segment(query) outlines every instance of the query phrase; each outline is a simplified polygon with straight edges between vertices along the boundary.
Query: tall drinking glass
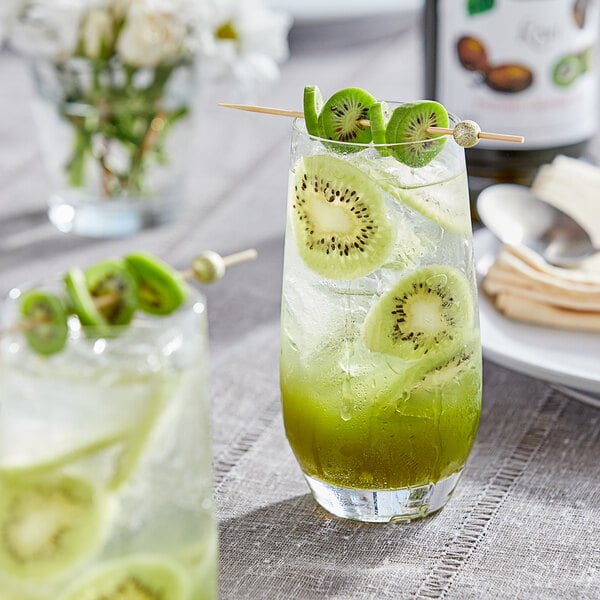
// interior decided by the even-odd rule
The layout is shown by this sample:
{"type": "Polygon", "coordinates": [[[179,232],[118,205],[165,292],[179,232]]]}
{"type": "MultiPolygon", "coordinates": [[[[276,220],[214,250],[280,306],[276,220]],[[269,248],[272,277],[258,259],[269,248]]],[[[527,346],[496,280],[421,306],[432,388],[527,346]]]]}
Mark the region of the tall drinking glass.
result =
{"type": "Polygon", "coordinates": [[[463,149],[450,138],[382,147],[334,142],[309,136],[301,119],[293,124],[283,289],[280,363],[283,416],[287,438],[316,501],[334,515],[364,521],[410,521],[435,512],[445,505],[457,484],[475,438],[481,409],[481,356],[468,189],[463,149]],[[401,157],[429,155],[419,166],[408,166],[401,157]]]}
{"type": "MultiPolygon", "coordinates": [[[[76,317],[70,317],[67,345],[58,353],[46,357],[29,348],[23,331],[16,331],[0,340],[0,597],[4,600],[95,600],[135,598],[154,600],[214,600],[217,596],[217,539],[213,500],[209,403],[207,388],[207,331],[204,299],[195,293],[183,308],[166,317],[138,316],[123,332],[115,328],[100,338],[83,329],[76,317]]],[[[23,319],[20,315],[22,291],[14,288],[0,310],[1,327],[11,327],[23,319]]],[[[42,288],[61,294],[59,282],[42,288]]]]}

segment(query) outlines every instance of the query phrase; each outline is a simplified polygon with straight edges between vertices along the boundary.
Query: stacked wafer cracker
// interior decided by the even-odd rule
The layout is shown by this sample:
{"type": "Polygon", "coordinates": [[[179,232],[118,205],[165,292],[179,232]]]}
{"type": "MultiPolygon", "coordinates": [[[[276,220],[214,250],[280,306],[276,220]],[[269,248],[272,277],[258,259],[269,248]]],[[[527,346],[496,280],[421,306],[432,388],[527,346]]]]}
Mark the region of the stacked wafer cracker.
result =
{"type": "MultiPolygon", "coordinates": [[[[484,279],[483,288],[498,309],[507,316],[518,320],[566,329],[600,332],[600,253],[588,258],[575,268],[569,269],[554,267],[545,262],[540,256],[526,248],[504,246],[484,279]]],[[[579,222],[588,232],[596,246],[600,248],[600,168],[576,159],[559,156],[552,163],[541,168],[532,186],[537,196],[561,209],[579,222]]]]}

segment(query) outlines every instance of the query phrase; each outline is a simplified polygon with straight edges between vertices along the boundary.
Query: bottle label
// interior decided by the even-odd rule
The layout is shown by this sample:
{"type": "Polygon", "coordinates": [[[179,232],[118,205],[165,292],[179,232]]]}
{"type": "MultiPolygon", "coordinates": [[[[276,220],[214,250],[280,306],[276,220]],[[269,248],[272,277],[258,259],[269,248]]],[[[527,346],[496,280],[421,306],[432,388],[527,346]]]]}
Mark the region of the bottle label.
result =
{"type": "MultiPolygon", "coordinates": [[[[598,81],[595,63],[595,44],[598,32],[598,2],[594,0],[439,0],[438,5],[438,30],[437,61],[438,67],[437,98],[458,117],[475,120],[484,131],[523,135],[526,142],[517,149],[532,149],[572,144],[589,139],[595,133],[598,95],[598,81]]],[[[506,149],[507,143],[481,142],[482,147],[506,149]]]]}

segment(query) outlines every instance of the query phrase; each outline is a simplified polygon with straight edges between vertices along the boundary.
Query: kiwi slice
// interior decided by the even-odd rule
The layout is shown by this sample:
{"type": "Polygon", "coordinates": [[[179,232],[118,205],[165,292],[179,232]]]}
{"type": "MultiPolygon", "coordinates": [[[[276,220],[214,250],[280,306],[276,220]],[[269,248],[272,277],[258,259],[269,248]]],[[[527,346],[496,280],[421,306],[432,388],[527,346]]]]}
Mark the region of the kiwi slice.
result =
{"type": "Polygon", "coordinates": [[[61,600],[191,600],[189,594],[189,582],[186,573],[179,564],[165,557],[154,555],[135,555],[106,563],[90,573],[86,574],[78,581],[62,596],[61,600]]]}
{"type": "Polygon", "coordinates": [[[351,161],[371,178],[387,192],[400,202],[407,205],[438,224],[448,231],[460,235],[470,235],[472,226],[468,203],[458,186],[464,184],[464,194],[466,194],[466,177],[463,182],[450,180],[434,186],[401,187],[397,173],[397,162],[394,158],[372,160],[359,155],[351,161]]]}
{"type": "Polygon", "coordinates": [[[125,262],[137,281],[138,287],[138,307],[145,312],[157,315],[166,315],[175,311],[186,301],[189,291],[186,283],[180,273],[158,258],[142,251],[126,255],[125,262]]]}
{"type": "Polygon", "coordinates": [[[104,320],[111,325],[123,326],[129,324],[133,318],[137,305],[137,285],[136,281],[127,268],[122,260],[116,259],[107,259],[91,267],[85,271],[86,284],[104,320]],[[98,302],[103,298],[115,300],[98,307],[98,302]]]}
{"type": "MultiPolygon", "coordinates": [[[[369,144],[372,139],[371,129],[369,125],[363,122],[369,118],[369,109],[376,100],[373,96],[364,90],[352,87],[340,90],[330,97],[323,107],[320,116],[323,137],[328,139],[343,142],[350,142],[358,144],[369,144]]],[[[343,152],[351,152],[360,150],[360,147],[338,145],[336,149],[343,152]]]]}
{"type": "Polygon", "coordinates": [[[592,69],[594,65],[595,46],[590,46],[583,50],[578,56],[580,63],[581,72],[582,74],[592,69]]]}
{"type": "Polygon", "coordinates": [[[321,134],[319,126],[319,117],[323,104],[323,100],[322,95],[319,89],[316,85],[309,85],[304,88],[303,109],[306,128],[309,134],[313,136],[320,136],[321,134]]]}
{"type": "Polygon", "coordinates": [[[115,259],[108,259],[93,266],[84,272],[77,268],[70,269],[65,276],[65,285],[74,311],[83,326],[93,328],[101,335],[111,335],[113,326],[123,326],[129,324],[133,317],[137,306],[137,283],[121,260],[115,259]]]}
{"type": "Polygon", "coordinates": [[[38,290],[32,290],[25,293],[21,299],[20,310],[22,316],[28,325],[24,330],[25,337],[30,347],[36,352],[43,355],[49,355],[59,352],[65,346],[68,336],[67,314],[62,301],[59,297],[53,294],[38,290]]]}
{"type": "Polygon", "coordinates": [[[429,358],[424,361],[420,361],[408,371],[407,378],[414,381],[411,387],[411,397],[422,398],[431,397],[431,393],[448,396],[459,399],[463,396],[472,395],[481,388],[481,354],[479,340],[475,341],[472,337],[468,342],[463,343],[462,347],[452,352],[440,355],[438,361],[432,364],[429,358]]]}
{"type": "Polygon", "coordinates": [[[88,558],[98,546],[104,523],[104,499],[95,488],[85,480],[71,476],[42,474],[36,477],[11,476],[4,473],[0,477],[0,570],[13,578],[30,581],[49,581],[63,576],[88,558]]]}
{"type": "Polygon", "coordinates": [[[371,107],[369,113],[369,117],[371,129],[372,139],[380,155],[386,157],[390,155],[389,149],[385,146],[386,142],[386,121],[389,116],[389,109],[387,103],[383,102],[375,102],[371,107]]]}
{"type": "Polygon", "coordinates": [[[78,316],[80,321],[83,326],[99,327],[105,322],[95,304],[92,296],[88,289],[85,278],[85,274],[82,269],[74,267],[66,273],[64,281],[67,292],[73,312],[78,316]]]}
{"type": "Polygon", "coordinates": [[[326,155],[303,157],[296,170],[291,208],[295,235],[299,254],[307,266],[318,274],[331,279],[352,280],[367,275],[382,266],[390,254],[393,243],[393,230],[386,214],[382,190],[364,173],[344,160],[326,155]]]}
{"type": "Polygon", "coordinates": [[[148,398],[147,405],[137,424],[129,431],[124,439],[123,449],[117,455],[113,472],[108,484],[108,490],[113,491],[118,490],[123,484],[127,482],[138,464],[146,447],[158,420],[168,399],[174,396],[174,391],[167,382],[148,398]]]}
{"type": "Polygon", "coordinates": [[[447,110],[440,103],[433,101],[421,101],[412,103],[405,103],[395,108],[391,116],[386,129],[386,140],[388,144],[398,144],[390,148],[392,155],[401,162],[411,167],[422,167],[428,164],[437,156],[444,146],[446,139],[444,135],[428,133],[427,129],[432,126],[446,128],[450,125],[447,110]]]}
{"type": "Polygon", "coordinates": [[[555,84],[561,87],[566,87],[573,83],[573,82],[584,70],[582,62],[579,56],[574,54],[570,54],[561,58],[554,67],[552,76],[555,84]]]}
{"type": "Polygon", "coordinates": [[[441,356],[454,352],[463,344],[463,339],[473,326],[473,308],[471,286],[463,273],[454,268],[441,265],[431,265],[422,268],[403,278],[372,307],[366,318],[364,328],[365,341],[370,350],[400,357],[409,360],[417,360],[426,356],[434,362],[441,356]]]}

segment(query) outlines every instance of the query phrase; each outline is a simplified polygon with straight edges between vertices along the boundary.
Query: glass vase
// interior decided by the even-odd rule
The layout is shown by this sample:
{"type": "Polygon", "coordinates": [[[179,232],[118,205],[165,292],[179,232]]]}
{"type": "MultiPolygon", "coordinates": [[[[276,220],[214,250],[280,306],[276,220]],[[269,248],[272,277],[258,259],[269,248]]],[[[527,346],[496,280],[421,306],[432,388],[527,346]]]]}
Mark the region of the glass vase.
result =
{"type": "Polygon", "coordinates": [[[120,237],[173,220],[182,204],[195,82],[195,68],[192,62],[165,63],[152,68],[137,68],[126,65],[117,60],[101,61],[74,58],[61,62],[37,60],[31,64],[36,93],[34,107],[42,153],[50,185],[48,212],[50,220],[59,230],[91,237],[120,237]]]}

